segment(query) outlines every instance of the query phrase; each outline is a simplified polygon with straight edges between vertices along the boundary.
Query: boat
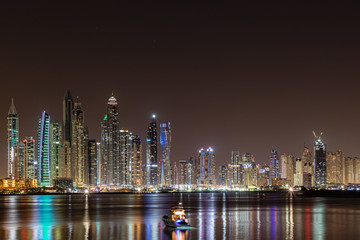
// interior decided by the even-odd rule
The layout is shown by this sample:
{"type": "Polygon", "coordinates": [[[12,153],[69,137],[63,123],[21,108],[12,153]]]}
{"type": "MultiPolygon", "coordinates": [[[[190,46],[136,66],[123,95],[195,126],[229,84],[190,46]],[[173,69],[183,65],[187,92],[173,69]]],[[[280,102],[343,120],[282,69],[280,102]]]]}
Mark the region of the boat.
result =
{"type": "Polygon", "coordinates": [[[190,225],[188,219],[186,219],[185,214],[185,210],[183,207],[181,201],[178,206],[174,206],[169,209],[169,213],[166,215],[164,215],[162,219],[166,227],[181,229],[186,229],[190,227],[190,225]]]}

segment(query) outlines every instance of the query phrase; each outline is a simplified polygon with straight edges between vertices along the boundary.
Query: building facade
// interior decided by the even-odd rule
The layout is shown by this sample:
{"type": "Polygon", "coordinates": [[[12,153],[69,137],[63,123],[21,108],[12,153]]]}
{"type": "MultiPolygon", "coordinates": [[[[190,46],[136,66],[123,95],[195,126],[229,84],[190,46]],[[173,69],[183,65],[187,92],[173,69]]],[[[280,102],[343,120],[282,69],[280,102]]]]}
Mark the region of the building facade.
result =
{"type": "Polygon", "coordinates": [[[171,175],[170,160],[171,140],[171,127],[170,122],[160,123],[160,141],[161,153],[160,180],[160,184],[163,185],[169,186],[171,183],[171,175]]]}
{"type": "Polygon", "coordinates": [[[44,111],[43,112],[40,119],[39,118],[38,135],[37,157],[38,171],[38,181],[40,186],[50,186],[51,184],[50,165],[51,164],[50,159],[50,115],[44,111]]]}
{"type": "Polygon", "coordinates": [[[17,112],[14,103],[13,99],[7,116],[7,140],[8,146],[7,144],[8,156],[8,165],[7,174],[8,178],[13,179],[15,179],[15,171],[16,173],[15,164],[15,160],[17,153],[17,147],[19,143],[19,120],[17,112]]]}
{"type": "Polygon", "coordinates": [[[159,184],[159,174],[157,148],[157,130],[156,117],[157,116],[153,115],[148,127],[147,133],[146,156],[146,184],[150,186],[155,186],[159,184]]]}

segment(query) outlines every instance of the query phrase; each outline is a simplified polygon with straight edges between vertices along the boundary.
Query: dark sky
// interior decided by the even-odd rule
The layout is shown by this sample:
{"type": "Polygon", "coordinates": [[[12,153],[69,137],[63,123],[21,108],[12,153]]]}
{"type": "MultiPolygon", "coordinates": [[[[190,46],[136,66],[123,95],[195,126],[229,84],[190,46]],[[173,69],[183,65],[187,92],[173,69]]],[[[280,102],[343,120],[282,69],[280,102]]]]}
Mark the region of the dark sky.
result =
{"type": "Polygon", "coordinates": [[[312,130],[324,131],[324,139],[330,151],[342,149],[347,156],[359,156],[360,114],[359,104],[360,70],[360,9],[358,5],[347,5],[338,3],[316,4],[306,4],[295,1],[279,3],[264,2],[235,4],[185,4],[180,2],[135,4],[95,1],[84,4],[55,4],[47,2],[37,5],[32,1],[21,3],[0,3],[0,72],[1,86],[0,119],[4,119],[0,131],[1,178],[6,175],[7,150],[6,139],[6,116],[13,96],[20,118],[20,137],[36,136],[38,118],[42,110],[46,109],[53,119],[62,120],[62,99],[66,89],[71,89],[72,95],[80,97],[91,138],[100,139],[100,122],[105,113],[107,100],[113,91],[119,103],[120,126],[128,129],[144,138],[151,114],[156,113],[159,121],[171,121],[173,129],[172,162],[197,154],[199,148],[211,145],[215,150],[218,165],[229,162],[232,149],[254,154],[258,162],[266,163],[272,146],[276,146],[280,152],[299,156],[305,144],[312,148],[312,130]]]}

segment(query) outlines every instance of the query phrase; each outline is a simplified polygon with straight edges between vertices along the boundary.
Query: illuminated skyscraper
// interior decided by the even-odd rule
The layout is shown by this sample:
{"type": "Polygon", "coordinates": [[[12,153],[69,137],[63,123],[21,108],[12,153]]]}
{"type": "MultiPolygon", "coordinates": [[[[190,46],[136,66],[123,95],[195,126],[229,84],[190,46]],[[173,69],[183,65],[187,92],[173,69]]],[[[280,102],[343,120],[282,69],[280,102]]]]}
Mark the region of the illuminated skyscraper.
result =
{"type": "Polygon", "coordinates": [[[160,136],[161,156],[161,162],[160,171],[161,185],[165,185],[169,186],[171,183],[171,178],[170,159],[171,139],[171,129],[170,122],[166,122],[168,123],[161,123],[160,126],[160,136]]]}
{"type": "Polygon", "coordinates": [[[50,186],[51,184],[50,167],[50,145],[49,147],[50,141],[50,115],[44,111],[43,112],[41,118],[39,119],[38,136],[37,156],[38,170],[38,180],[40,185],[43,186],[50,186]]]}
{"type": "Polygon", "coordinates": [[[315,166],[314,170],[315,172],[314,179],[314,183],[316,187],[325,187],[326,183],[327,183],[326,178],[326,147],[325,143],[321,140],[322,133],[318,136],[314,133],[315,138],[314,151],[314,162],[315,166]]]}
{"type": "Polygon", "coordinates": [[[120,129],[120,146],[119,144],[120,151],[120,185],[128,186],[131,185],[131,149],[132,143],[131,134],[128,130],[124,129],[120,129]]]}
{"type": "Polygon", "coordinates": [[[35,154],[36,150],[35,141],[33,138],[34,137],[27,137],[23,140],[24,146],[24,153],[25,173],[25,179],[38,179],[38,164],[36,160],[35,154]]]}
{"type": "Polygon", "coordinates": [[[102,122],[101,129],[101,185],[110,186],[120,186],[120,176],[121,168],[120,170],[119,143],[119,135],[120,133],[119,128],[118,105],[116,98],[112,95],[108,100],[107,107],[107,111],[105,116],[102,122]]]}
{"type": "Polygon", "coordinates": [[[241,173],[241,171],[243,167],[242,162],[239,151],[232,151],[231,156],[231,163],[230,167],[231,167],[230,171],[231,175],[231,185],[233,186],[237,186],[241,185],[242,178],[241,173]]]}
{"type": "Polygon", "coordinates": [[[293,187],[294,184],[294,167],[295,159],[293,156],[285,154],[284,153],[281,157],[281,178],[286,179],[286,183],[293,187]]]}
{"type": "Polygon", "coordinates": [[[96,143],[97,153],[97,185],[100,185],[101,181],[101,143],[99,142],[96,143]]]}
{"type": "Polygon", "coordinates": [[[88,141],[87,154],[88,155],[87,157],[88,165],[87,163],[88,169],[88,185],[91,186],[96,186],[97,184],[97,174],[98,170],[97,161],[97,145],[96,140],[90,140],[88,141]]]}
{"type": "Polygon", "coordinates": [[[242,172],[243,178],[243,186],[247,187],[251,186],[255,186],[257,183],[257,172],[254,155],[253,155],[249,153],[246,153],[242,155],[243,173],[242,172]]]}
{"type": "Polygon", "coordinates": [[[205,151],[202,147],[199,151],[199,157],[198,155],[200,170],[200,175],[198,180],[198,184],[201,185],[214,185],[216,184],[216,180],[215,171],[216,171],[215,166],[215,157],[213,149],[210,147],[205,151]]]}
{"type": "Polygon", "coordinates": [[[280,163],[279,155],[278,154],[277,150],[273,149],[271,150],[270,163],[270,184],[272,184],[272,179],[275,178],[281,178],[280,163]]]}
{"type": "Polygon", "coordinates": [[[186,183],[187,175],[186,177],[187,173],[187,161],[185,160],[179,160],[178,175],[178,184],[183,185],[187,184],[186,183]]]}
{"type": "Polygon", "coordinates": [[[219,166],[219,181],[218,185],[223,186],[227,186],[227,176],[228,170],[226,165],[221,165],[223,166],[219,166]]]}
{"type": "Polygon", "coordinates": [[[147,133],[147,140],[146,155],[147,153],[146,160],[146,169],[147,185],[154,186],[159,184],[159,172],[157,154],[157,132],[156,117],[154,114],[151,121],[150,121],[147,133]]]}
{"type": "Polygon", "coordinates": [[[14,103],[13,99],[8,113],[7,120],[8,121],[7,128],[7,132],[8,154],[8,171],[7,169],[8,174],[8,178],[13,179],[15,178],[15,158],[17,154],[17,148],[16,148],[19,142],[19,120],[17,112],[14,103]]]}
{"type": "Polygon", "coordinates": [[[296,158],[295,163],[295,168],[294,185],[297,186],[303,186],[303,166],[302,159],[300,158],[296,158]]]}
{"type": "Polygon", "coordinates": [[[186,173],[187,178],[186,183],[187,185],[191,185],[196,184],[196,171],[194,165],[193,157],[190,157],[187,164],[187,175],[186,173]]]}
{"type": "Polygon", "coordinates": [[[84,113],[81,107],[81,103],[77,100],[74,105],[72,116],[72,135],[71,146],[72,158],[71,156],[72,162],[72,178],[75,185],[80,187],[87,184],[87,172],[88,174],[87,167],[87,144],[88,136],[87,129],[84,124],[84,113]]]}
{"type": "Polygon", "coordinates": [[[74,102],[71,94],[69,90],[67,90],[64,97],[63,102],[63,132],[62,130],[63,136],[62,149],[61,158],[62,156],[61,164],[58,164],[61,166],[59,175],[63,178],[72,178],[72,158],[71,160],[72,155],[71,151],[72,139],[72,117],[74,105],[74,102]]]}
{"type": "Polygon", "coordinates": [[[62,127],[60,123],[56,122],[50,124],[50,163],[51,161],[50,171],[51,181],[55,178],[61,177],[60,176],[62,166],[61,165],[62,161],[62,157],[61,155],[62,151],[61,147],[62,139],[62,127]]]}
{"type": "Polygon", "coordinates": [[[326,152],[326,168],[327,174],[326,172],[327,182],[329,184],[336,184],[341,185],[339,184],[344,184],[344,178],[343,180],[344,174],[343,175],[344,165],[344,161],[343,154],[341,150],[338,151],[334,153],[330,152],[326,152]]]}
{"type": "Polygon", "coordinates": [[[142,179],[143,171],[142,166],[143,168],[142,155],[142,146],[140,137],[132,134],[131,137],[131,185],[133,185],[133,186],[142,184],[142,179]]]}
{"type": "Polygon", "coordinates": [[[16,170],[15,175],[15,179],[18,180],[25,180],[25,167],[24,150],[24,144],[23,142],[19,142],[16,148],[15,167],[16,170]]]}
{"type": "Polygon", "coordinates": [[[302,155],[301,160],[303,167],[303,186],[306,187],[310,187],[314,186],[314,161],[311,153],[307,147],[304,147],[304,150],[302,155]]]}

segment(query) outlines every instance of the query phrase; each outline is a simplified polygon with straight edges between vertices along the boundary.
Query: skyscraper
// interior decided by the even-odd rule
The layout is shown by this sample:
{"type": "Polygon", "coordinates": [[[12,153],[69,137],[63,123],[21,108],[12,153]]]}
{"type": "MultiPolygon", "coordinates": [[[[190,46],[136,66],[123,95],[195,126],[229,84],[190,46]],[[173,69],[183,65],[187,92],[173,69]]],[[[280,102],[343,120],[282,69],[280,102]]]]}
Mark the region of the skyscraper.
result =
{"type": "Polygon", "coordinates": [[[285,154],[284,153],[281,157],[281,178],[286,179],[286,183],[293,187],[294,184],[294,165],[295,159],[293,156],[285,154]]]}
{"type": "Polygon", "coordinates": [[[25,174],[25,179],[38,179],[38,164],[36,160],[35,153],[36,152],[35,139],[32,138],[34,137],[27,137],[23,140],[24,146],[24,154],[25,174]]]}
{"type": "Polygon", "coordinates": [[[72,155],[71,160],[72,158],[72,178],[76,186],[82,186],[88,183],[86,181],[87,169],[87,158],[86,160],[87,154],[87,144],[88,136],[87,129],[84,124],[84,113],[82,109],[79,101],[77,100],[74,105],[72,116],[72,124],[71,122],[72,127],[71,148],[72,155]]]}
{"type": "Polygon", "coordinates": [[[64,178],[72,178],[72,158],[71,160],[72,155],[71,151],[72,139],[72,113],[73,115],[74,102],[71,94],[69,90],[67,90],[64,97],[63,102],[63,136],[62,149],[61,158],[62,156],[61,164],[58,164],[61,166],[59,175],[64,178]]]}
{"type": "Polygon", "coordinates": [[[60,176],[62,165],[61,166],[62,161],[62,157],[61,155],[62,151],[61,147],[62,139],[62,128],[61,124],[57,122],[54,122],[50,124],[50,163],[51,161],[50,171],[51,181],[55,178],[61,177],[60,176]]]}
{"type": "Polygon", "coordinates": [[[322,133],[318,136],[314,133],[315,138],[314,149],[314,162],[315,166],[314,170],[315,172],[314,179],[314,183],[316,187],[325,187],[326,183],[327,183],[326,178],[326,146],[321,137],[322,133]]]}
{"type": "Polygon", "coordinates": [[[51,185],[50,166],[50,153],[49,149],[50,139],[50,115],[44,111],[43,112],[41,118],[39,119],[38,136],[38,149],[37,153],[38,175],[38,180],[40,185],[43,186],[49,186],[51,185]]]}
{"type": "Polygon", "coordinates": [[[151,186],[155,186],[159,184],[159,171],[158,167],[157,150],[157,130],[156,117],[157,116],[153,115],[148,127],[147,134],[147,142],[146,155],[147,153],[146,160],[146,170],[147,182],[146,184],[151,186]]]}
{"type": "Polygon", "coordinates": [[[186,183],[187,175],[186,177],[187,173],[187,161],[185,160],[179,160],[178,175],[178,184],[183,185],[187,184],[186,183]]]}
{"type": "Polygon", "coordinates": [[[343,184],[344,182],[344,178],[343,180],[344,174],[343,175],[344,165],[344,161],[343,154],[341,150],[338,151],[334,153],[330,152],[326,152],[326,169],[327,173],[326,175],[328,184],[343,184]]]}
{"type": "Polygon", "coordinates": [[[294,185],[297,186],[303,186],[303,166],[302,159],[300,158],[296,158],[295,163],[295,168],[294,185]]]}
{"type": "Polygon", "coordinates": [[[199,158],[200,175],[198,180],[198,184],[201,185],[214,185],[216,184],[216,180],[215,171],[216,171],[215,166],[215,159],[214,150],[210,147],[205,151],[202,147],[199,151],[199,153],[198,160],[199,158]]]}
{"type": "Polygon", "coordinates": [[[97,165],[97,185],[100,185],[101,181],[101,143],[99,142],[96,143],[97,153],[97,159],[96,157],[97,165]]]}
{"type": "Polygon", "coordinates": [[[310,187],[314,186],[314,161],[311,153],[307,147],[304,147],[304,150],[302,155],[301,160],[303,167],[303,186],[306,187],[310,187]]]}
{"type": "Polygon", "coordinates": [[[98,170],[97,161],[97,145],[96,140],[89,140],[88,142],[87,153],[87,157],[88,165],[87,163],[88,169],[88,181],[87,181],[89,186],[96,186],[97,184],[97,175],[98,170]]]}
{"type": "Polygon", "coordinates": [[[270,184],[272,184],[272,179],[275,178],[281,178],[280,163],[279,155],[278,154],[277,150],[273,149],[271,150],[270,163],[270,184]]]}
{"type": "Polygon", "coordinates": [[[23,142],[19,142],[16,148],[15,167],[16,171],[15,172],[15,179],[18,180],[25,180],[25,167],[24,148],[24,144],[23,142]]]}
{"type": "Polygon", "coordinates": [[[231,185],[233,186],[237,186],[241,185],[242,178],[241,173],[241,168],[243,167],[239,151],[232,151],[231,156],[231,163],[230,167],[231,167],[230,171],[231,175],[231,185]]]}
{"type": "Polygon", "coordinates": [[[120,151],[120,185],[122,185],[126,186],[131,185],[131,147],[132,145],[131,140],[132,142],[131,133],[126,129],[121,129],[119,139],[120,137],[120,143],[119,147],[120,151]]]}
{"type": "Polygon", "coordinates": [[[110,186],[120,186],[120,176],[121,168],[120,170],[119,143],[119,133],[120,135],[119,127],[118,104],[116,98],[112,95],[108,100],[106,114],[102,122],[101,129],[101,185],[110,186]]]}
{"type": "Polygon", "coordinates": [[[257,183],[257,172],[254,155],[253,155],[249,153],[246,153],[242,155],[243,173],[242,172],[243,178],[243,185],[247,187],[256,185],[257,183]]]}
{"type": "Polygon", "coordinates": [[[160,123],[160,136],[161,156],[161,164],[160,169],[161,185],[165,185],[169,186],[171,183],[171,178],[170,159],[171,139],[171,129],[170,122],[160,123]]]}
{"type": "Polygon", "coordinates": [[[13,179],[15,178],[15,158],[17,154],[17,146],[19,142],[19,120],[17,112],[14,103],[13,98],[12,101],[8,114],[7,119],[8,124],[7,125],[7,132],[8,154],[8,178],[13,179]]]}
{"type": "Polygon", "coordinates": [[[142,149],[141,140],[139,136],[132,134],[131,137],[131,185],[138,185],[142,184],[142,179],[143,171],[142,166],[143,168],[142,155],[142,149]]]}

